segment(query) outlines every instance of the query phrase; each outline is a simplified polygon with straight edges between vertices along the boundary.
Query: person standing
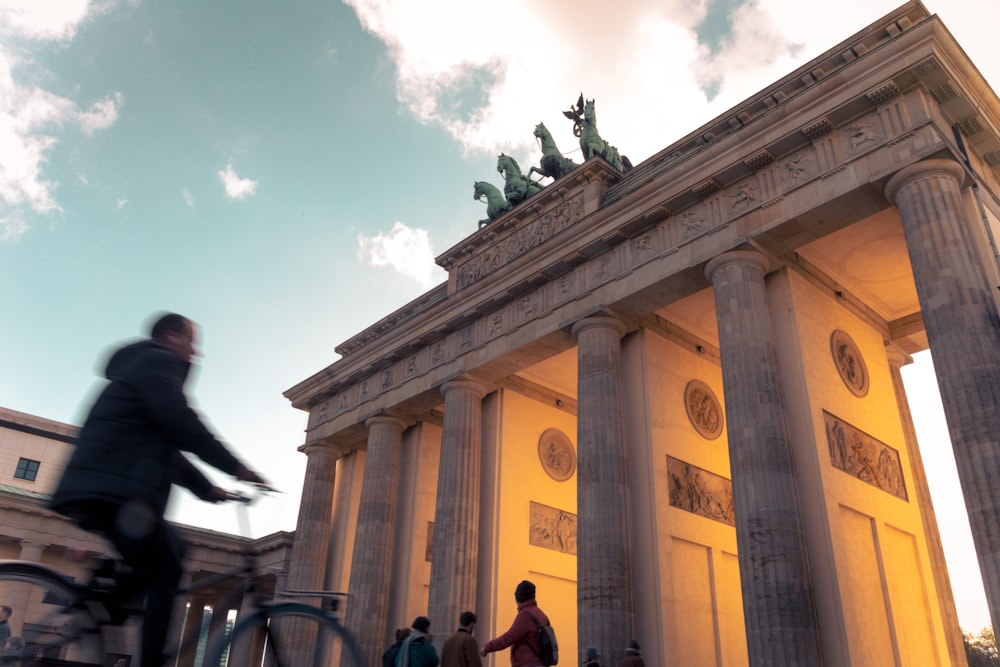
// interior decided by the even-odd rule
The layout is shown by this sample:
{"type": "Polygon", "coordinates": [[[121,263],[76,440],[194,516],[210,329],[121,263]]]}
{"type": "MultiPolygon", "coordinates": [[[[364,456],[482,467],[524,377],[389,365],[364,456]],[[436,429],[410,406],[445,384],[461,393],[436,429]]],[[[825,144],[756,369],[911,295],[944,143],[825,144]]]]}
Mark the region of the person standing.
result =
{"type": "Polygon", "coordinates": [[[0,646],[11,636],[11,630],[8,621],[13,611],[11,607],[4,605],[0,607],[0,646]]]}
{"type": "Polygon", "coordinates": [[[639,645],[635,640],[632,640],[625,652],[625,655],[619,663],[619,667],[644,667],[644,660],[642,657],[639,645]]]}
{"type": "Polygon", "coordinates": [[[460,614],[458,630],[446,640],[443,646],[441,656],[441,667],[481,667],[482,663],[477,642],[473,636],[474,629],[477,621],[476,615],[470,611],[465,611],[460,614]]]}
{"type": "Polygon", "coordinates": [[[214,502],[226,500],[230,494],[212,484],[181,452],[186,451],[241,481],[263,483],[263,478],[243,464],[212,434],[189,405],[183,389],[196,349],[197,329],[193,321],[172,312],[157,318],[150,331],[150,338],[124,346],[113,353],[105,369],[108,382],[92,406],[50,502],[50,508],[76,522],[82,529],[104,535],[114,546],[133,573],[123,585],[123,593],[142,594],[146,599],[139,667],[161,667],[174,596],[182,573],[184,545],[177,532],[163,519],[172,484],[182,484],[203,500],[214,502]]]}
{"type": "Polygon", "coordinates": [[[508,631],[501,635],[485,643],[480,652],[480,656],[484,657],[488,654],[511,647],[510,658],[512,667],[542,667],[541,647],[538,641],[538,627],[550,625],[548,617],[538,606],[535,598],[536,590],[535,585],[526,579],[517,584],[514,595],[518,611],[508,631]]]}
{"type": "Polygon", "coordinates": [[[582,664],[583,667],[601,667],[599,660],[599,655],[597,649],[593,647],[587,647],[585,650],[585,658],[582,664]]]}
{"type": "Polygon", "coordinates": [[[401,646],[395,659],[395,667],[437,667],[440,658],[432,644],[433,637],[429,634],[430,620],[424,616],[418,616],[411,625],[412,630],[401,646]]]}
{"type": "Polygon", "coordinates": [[[382,663],[383,667],[394,667],[396,657],[403,643],[410,633],[410,628],[400,628],[395,630],[395,641],[384,653],[382,657],[382,663]]]}

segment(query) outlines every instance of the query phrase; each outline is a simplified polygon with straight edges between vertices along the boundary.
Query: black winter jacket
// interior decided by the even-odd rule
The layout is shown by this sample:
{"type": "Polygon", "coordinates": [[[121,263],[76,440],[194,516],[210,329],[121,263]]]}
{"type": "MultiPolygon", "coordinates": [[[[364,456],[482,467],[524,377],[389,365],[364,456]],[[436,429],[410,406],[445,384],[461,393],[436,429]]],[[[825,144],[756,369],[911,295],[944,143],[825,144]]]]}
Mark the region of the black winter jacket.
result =
{"type": "Polygon", "coordinates": [[[183,388],[191,365],[156,340],[144,340],[119,349],[111,357],[105,372],[109,382],[95,402],[78,436],[76,449],[70,458],[50,503],[56,511],[71,515],[74,502],[100,500],[118,504],[134,500],[144,501],[162,518],[173,482],[183,485],[200,497],[208,499],[214,485],[180,452],[189,451],[225,473],[235,474],[240,463],[206,427],[188,403],[183,388]]]}

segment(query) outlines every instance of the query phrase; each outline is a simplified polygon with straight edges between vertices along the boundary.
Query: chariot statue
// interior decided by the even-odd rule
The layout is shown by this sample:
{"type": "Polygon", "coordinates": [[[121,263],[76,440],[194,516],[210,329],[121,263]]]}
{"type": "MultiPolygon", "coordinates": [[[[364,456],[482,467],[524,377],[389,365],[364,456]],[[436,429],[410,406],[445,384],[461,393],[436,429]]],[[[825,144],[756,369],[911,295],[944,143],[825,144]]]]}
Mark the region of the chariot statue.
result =
{"type": "Polygon", "coordinates": [[[580,138],[580,145],[585,159],[589,159],[596,155],[600,156],[617,169],[624,172],[628,171],[633,167],[628,159],[620,155],[617,149],[602,138],[598,133],[594,100],[585,100],[582,92],[576,104],[563,112],[566,117],[574,121],[574,135],[580,138]]]}

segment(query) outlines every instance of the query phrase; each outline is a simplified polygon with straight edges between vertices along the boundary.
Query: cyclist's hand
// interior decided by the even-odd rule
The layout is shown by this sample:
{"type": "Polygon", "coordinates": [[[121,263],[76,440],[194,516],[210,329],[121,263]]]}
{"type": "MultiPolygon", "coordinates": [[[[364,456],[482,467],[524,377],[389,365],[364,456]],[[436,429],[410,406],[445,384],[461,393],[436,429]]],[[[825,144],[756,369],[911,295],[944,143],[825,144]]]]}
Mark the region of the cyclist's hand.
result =
{"type": "Polygon", "coordinates": [[[226,501],[232,499],[232,494],[225,489],[218,487],[213,487],[209,493],[205,500],[209,502],[216,503],[226,501]]]}
{"type": "Polygon", "coordinates": [[[263,477],[254,471],[242,464],[241,464],[235,475],[236,479],[245,482],[265,485],[270,486],[263,477]]]}

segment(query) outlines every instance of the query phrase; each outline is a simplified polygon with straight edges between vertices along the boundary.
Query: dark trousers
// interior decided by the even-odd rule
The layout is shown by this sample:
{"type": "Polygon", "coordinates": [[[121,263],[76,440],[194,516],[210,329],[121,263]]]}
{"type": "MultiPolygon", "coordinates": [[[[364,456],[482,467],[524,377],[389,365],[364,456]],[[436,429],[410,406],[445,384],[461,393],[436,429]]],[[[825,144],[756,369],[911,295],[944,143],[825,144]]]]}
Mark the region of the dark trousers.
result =
{"type": "Polygon", "coordinates": [[[74,507],[72,514],[85,530],[102,533],[116,548],[131,571],[121,581],[127,592],[145,595],[145,611],[142,629],[142,641],[140,667],[161,667],[165,662],[163,654],[172,613],[174,599],[183,570],[184,543],[174,529],[163,518],[140,506],[117,505],[100,501],[74,507]]]}

